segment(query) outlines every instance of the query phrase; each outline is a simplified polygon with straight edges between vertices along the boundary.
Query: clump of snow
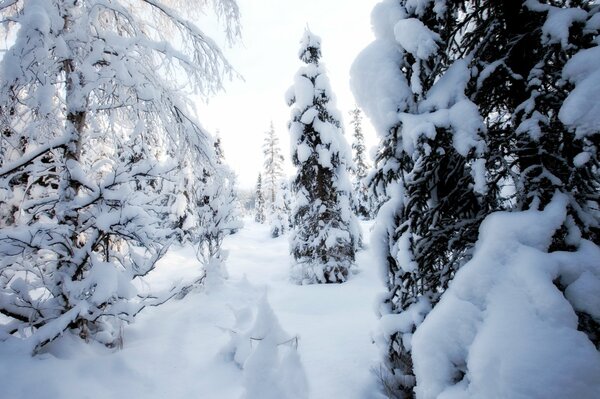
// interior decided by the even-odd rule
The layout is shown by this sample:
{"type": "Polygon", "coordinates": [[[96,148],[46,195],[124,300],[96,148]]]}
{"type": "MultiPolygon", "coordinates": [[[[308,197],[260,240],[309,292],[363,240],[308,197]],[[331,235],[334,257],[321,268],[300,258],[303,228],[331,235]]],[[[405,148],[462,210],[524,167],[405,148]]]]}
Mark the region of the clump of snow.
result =
{"type": "Polygon", "coordinates": [[[574,166],[579,167],[583,167],[586,163],[590,161],[591,157],[590,153],[584,151],[575,156],[573,162],[574,162],[574,166]]]}
{"type": "Polygon", "coordinates": [[[486,398],[545,398],[549,397],[582,398],[600,397],[600,355],[586,335],[577,329],[578,319],[575,311],[590,311],[593,317],[598,317],[600,292],[600,250],[593,243],[583,240],[576,252],[547,252],[555,230],[565,223],[567,198],[557,193],[551,203],[543,211],[499,212],[491,215],[481,224],[479,240],[472,260],[460,269],[449,288],[415,333],[412,342],[417,397],[424,399],[481,397],[486,398]],[[555,284],[556,280],[566,288],[564,295],[555,284]]]}
{"type": "Polygon", "coordinates": [[[525,5],[533,11],[547,11],[547,17],[542,29],[543,42],[550,44],[559,42],[564,49],[568,46],[569,32],[572,25],[576,22],[585,22],[587,16],[587,12],[580,8],[569,7],[565,8],[555,7],[547,4],[543,4],[536,0],[528,0],[525,5]]]}
{"type": "Polygon", "coordinates": [[[484,159],[477,159],[470,165],[471,171],[471,175],[473,178],[474,184],[473,191],[480,194],[485,194],[488,190],[486,174],[486,167],[485,163],[486,163],[484,159]]]}
{"type": "Polygon", "coordinates": [[[563,70],[563,77],[576,85],[564,102],[559,112],[559,119],[567,126],[574,128],[578,137],[586,136],[595,134],[599,131],[600,121],[600,69],[597,67],[600,63],[600,47],[598,46],[589,49],[581,50],[568,61],[563,70]]]}
{"type": "Polygon", "coordinates": [[[231,332],[231,341],[224,350],[243,370],[245,392],[242,399],[297,399],[308,398],[308,385],[305,373],[296,349],[298,341],[297,337],[291,337],[282,329],[273,310],[268,302],[266,293],[259,299],[254,318],[248,307],[236,312],[236,322],[234,328],[231,332]]]}
{"type": "Polygon", "coordinates": [[[224,281],[228,278],[228,273],[225,265],[225,261],[227,258],[229,252],[222,250],[219,257],[214,256],[207,259],[204,263],[204,271],[205,275],[204,284],[205,289],[209,292],[217,290],[222,286],[224,281]]]}
{"type": "Polygon", "coordinates": [[[403,75],[398,73],[398,67],[402,64],[403,56],[401,50],[393,39],[382,38],[373,42],[358,55],[351,68],[351,88],[359,106],[371,120],[377,132],[387,132],[398,123],[397,111],[406,111],[412,104],[412,94],[410,86],[403,75]]]}
{"type": "Polygon", "coordinates": [[[394,29],[397,21],[406,17],[406,11],[398,1],[394,0],[384,0],[376,4],[371,13],[371,19],[372,29],[375,35],[376,39],[384,39],[393,40],[395,36],[394,29]]]}
{"type": "Polygon", "coordinates": [[[433,32],[419,20],[415,18],[400,19],[394,27],[395,38],[402,48],[413,55],[418,59],[427,60],[438,50],[438,46],[436,42],[440,41],[440,37],[437,33],[433,32]]]}

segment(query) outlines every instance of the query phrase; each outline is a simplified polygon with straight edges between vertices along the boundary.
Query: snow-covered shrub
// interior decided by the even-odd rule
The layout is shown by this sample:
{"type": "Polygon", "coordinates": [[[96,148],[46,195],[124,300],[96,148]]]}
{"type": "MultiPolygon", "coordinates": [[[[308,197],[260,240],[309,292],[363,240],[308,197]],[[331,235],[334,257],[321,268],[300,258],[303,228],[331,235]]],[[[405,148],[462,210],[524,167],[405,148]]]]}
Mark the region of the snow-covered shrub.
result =
{"type": "Polygon", "coordinates": [[[304,370],[297,352],[297,337],[291,337],[281,327],[269,303],[266,294],[259,299],[254,318],[250,309],[245,308],[236,312],[235,330],[231,332],[231,340],[224,352],[234,360],[243,370],[245,391],[243,399],[301,399],[308,398],[308,386],[304,370]]]}

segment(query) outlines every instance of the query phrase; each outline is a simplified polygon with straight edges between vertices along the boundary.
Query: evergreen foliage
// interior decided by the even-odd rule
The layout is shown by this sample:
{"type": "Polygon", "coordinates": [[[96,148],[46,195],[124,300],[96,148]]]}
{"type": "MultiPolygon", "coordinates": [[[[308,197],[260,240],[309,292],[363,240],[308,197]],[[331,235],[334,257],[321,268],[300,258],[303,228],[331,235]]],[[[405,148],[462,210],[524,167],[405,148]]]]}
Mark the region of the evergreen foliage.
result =
{"type": "Polygon", "coordinates": [[[202,180],[203,195],[197,205],[201,219],[199,225],[199,236],[193,238],[192,242],[198,245],[198,255],[206,268],[212,261],[212,268],[225,261],[221,248],[224,239],[227,235],[234,234],[242,225],[240,218],[236,188],[236,177],[232,170],[226,165],[224,153],[222,149],[220,137],[216,136],[213,144],[216,157],[216,166],[212,170],[204,169],[202,180]]]}
{"type": "Polygon", "coordinates": [[[289,128],[291,136],[292,160],[298,170],[291,186],[296,201],[292,213],[294,229],[291,240],[291,252],[296,262],[292,271],[292,279],[300,283],[337,283],[346,281],[355,258],[355,252],[360,240],[360,234],[355,216],[351,210],[351,187],[347,170],[351,158],[350,150],[343,136],[339,113],[336,108],[325,70],[320,61],[321,54],[320,39],[306,29],[298,56],[304,64],[297,73],[294,84],[287,93],[288,104],[293,108],[289,128]]]}
{"type": "MultiPolygon", "coordinates": [[[[382,226],[379,233],[386,246],[383,250],[388,272],[388,294],[381,309],[382,314],[411,314],[412,321],[389,333],[386,338],[388,357],[386,361],[388,395],[413,398],[415,383],[410,337],[439,301],[458,269],[470,259],[482,220],[493,211],[543,209],[559,191],[569,197],[568,216],[562,228],[555,234],[550,250],[573,250],[582,244],[582,238],[598,243],[598,197],[599,184],[596,153],[598,124],[593,128],[566,122],[565,101],[578,90],[572,85],[583,78],[574,71],[582,65],[568,67],[571,62],[596,48],[597,26],[591,22],[599,9],[588,1],[540,3],[536,1],[506,2],[450,2],[442,0],[417,3],[417,1],[384,1],[375,8],[374,15],[395,15],[395,21],[381,18],[375,28],[377,39],[359,58],[353,67],[359,103],[375,120],[382,139],[372,182],[376,192],[390,199],[381,210],[378,219],[382,226]],[[393,74],[394,92],[384,99],[399,112],[395,122],[369,101],[367,90],[376,86],[376,75],[393,74]],[[567,31],[553,27],[567,20],[567,31]]],[[[580,329],[598,346],[597,320],[578,309],[580,329]]],[[[378,93],[390,94],[389,87],[380,87],[378,93]]]]}

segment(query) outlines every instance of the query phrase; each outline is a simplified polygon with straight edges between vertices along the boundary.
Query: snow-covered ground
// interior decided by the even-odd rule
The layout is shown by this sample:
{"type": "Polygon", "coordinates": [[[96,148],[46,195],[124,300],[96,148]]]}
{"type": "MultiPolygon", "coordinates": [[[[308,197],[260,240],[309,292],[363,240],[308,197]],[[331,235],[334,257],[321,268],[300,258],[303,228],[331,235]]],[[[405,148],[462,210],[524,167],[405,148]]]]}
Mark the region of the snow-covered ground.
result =
{"type": "MultiPolygon", "coordinates": [[[[229,252],[227,263],[229,278],[219,287],[194,291],[181,300],[173,300],[157,308],[146,309],[131,326],[126,326],[123,349],[115,352],[65,336],[51,348],[51,352],[34,358],[26,356],[5,345],[0,345],[0,398],[21,399],[53,398],[68,399],[98,398],[159,399],[196,398],[215,399],[240,398],[245,393],[243,372],[224,352],[230,340],[229,330],[234,328],[234,311],[247,307],[254,309],[265,292],[282,328],[290,335],[299,337],[298,351],[309,385],[309,397],[317,399],[359,399],[380,398],[377,378],[372,369],[377,366],[379,357],[376,346],[371,342],[371,333],[377,322],[373,307],[376,295],[384,290],[369,249],[359,252],[357,261],[360,271],[345,284],[298,286],[287,281],[290,263],[287,237],[272,239],[267,226],[246,220],[244,229],[226,239],[225,247],[229,252]]],[[[153,289],[166,287],[174,281],[188,279],[200,271],[192,248],[181,248],[169,252],[149,281],[153,289]]],[[[368,224],[363,224],[364,234],[368,237],[368,224]]]]}

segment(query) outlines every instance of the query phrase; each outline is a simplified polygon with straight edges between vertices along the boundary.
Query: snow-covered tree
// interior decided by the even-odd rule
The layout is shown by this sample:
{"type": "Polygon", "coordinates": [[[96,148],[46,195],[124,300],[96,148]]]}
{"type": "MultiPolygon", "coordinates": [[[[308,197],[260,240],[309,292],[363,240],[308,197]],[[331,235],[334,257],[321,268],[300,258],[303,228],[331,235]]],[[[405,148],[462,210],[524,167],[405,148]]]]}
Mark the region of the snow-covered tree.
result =
{"type": "MultiPolygon", "coordinates": [[[[2,339],[25,338],[34,351],[69,330],[86,339],[93,339],[111,345],[119,341],[120,322],[129,320],[148,303],[137,297],[132,281],[147,274],[177,236],[174,227],[181,222],[174,209],[183,209],[195,202],[189,198],[197,178],[182,179],[177,171],[184,170],[196,177],[201,173],[188,165],[215,166],[210,137],[195,122],[181,92],[182,83],[205,96],[219,89],[230,67],[210,38],[169,4],[185,7],[193,16],[204,4],[163,1],[39,0],[16,0],[0,3],[0,11],[6,30],[14,28],[14,40],[2,55],[0,79],[0,193],[0,312],[8,321],[2,324],[2,339]]],[[[215,11],[224,18],[231,38],[237,34],[237,5],[231,1],[214,1],[215,11]]]]}
{"type": "Polygon", "coordinates": [[[431,398],[446,394],[476,394],[483,397],[516,396],[527,390],[529,396],[594,396],[600,387],[591,376],[600,366],[597,351],[599,313],[579,301],[592,286],[599,286],[600,269],[585,259],[597,257],[597,202],[598,178],[593,138],[600,124],[594,126],[589,98],[598,97],[587,90],[599,77],[596,61],[597,7],[590,2],[457,2],[437,1],[423,2],[388,0],[379,4],[372,13],[376,39],[359,57],[353,67],[353,87],[361,108],[370,116],[382,138],[378,156],[375,186],[390,198],[378,214],[381,261],[388,267],[388,296],[382,306],[382,343],[387,346],[386,371],[383,376],[389,396],[431,398]],[[525,298],[533,291],[554,303],[549,307],[525,298]],[[578,387],[557,382],[566,375],[579,379],[583,382],[578,387]],[[541,346],[573,350],[547,352],[540,356],[541,346]],[[512,371],[498,379],[496,364],[512,371]],[[546,344],[534,344],[542,334],[546,344]],[[579,344],[582,356],[572,354],[579,344]],[[512,213],[488,214],[505,209],[512,213]],[[569,273],[558,264],[569,264],[569,273]],[[519,351],[518,359],[509,357],[519,351]]]}
{"type": "Polygon", "coordinates": [[[272,212],[276,199],[279,182],[283,175],[283,166],[284,158],[279,143],[279,138],[276,133],[272,121],[270,127],[266,134],[263,145],[264,163],[264,169],[263,174],[264,178],[263,183],[264,190],[263,191],[266,195],[267,208],[272,212]]]}
{"type": "Polygon", "coordinates": [[[364,137],[362,129],[362,115],[360,109],[357,107],[350,111],[351,118],[351,124],[353,128],[353,141],[352,145],[354,168],[352,171],[354,195],[353,208],[356,215],[362,218],[367,219],[372,218],[373,198],[370,194],[365,180],[369,169],[366,158],[366,148],[364,142],[364,137]]]}
{"type": "MultiPolygon", "coordinates": [[[[413,322],[404,324],[402,328],[385,337],[389,352],[388,367],[398,395],[411,395],[415,382],[413,372],[410,337],[424,315],[438,300],[453,275],[463,263],[476,239],[478,225],[485,213],[480,195],[486,192],[485,181],[481,181],[482,156],[486,148],[481,135],[485,129],[476,105],[464,94],[470,77],[468,65],[461,60],[454,62],[443,52],[445,42],[453,31],[448,24],[455,19],[452,7],[443,8],[435,1],[419,7],[410,2],[381,2],[377,11],[397,16],[391,38],[382,26],[376,28],[381,31],[375,43],[370,46],[354,66],[355,79],[377,79],[369,69],[372,61],[369,51],[385,51],[384,55],[395,62],[375,66],[380,74],[386,73],[389,83],[377,82],[382,90],[395,89],[388,105],[399,110],[397,119],[383,120],[374,115],[383,138],[377,161],[376,180],[391,199],[380,212],[381,238],[388,243],[382,255],[387,263],[389,295],[382,306],[382,314],[414,313],[413,322]],[[392,64],[396,72],[390,80],[392,64]]],[[[367,90],[356,85],[355,89],[361,108],[368,112],[374,112],[367,90]]],[[[379,24],[387,24],[388,20],[380,19],[379,24]]]]}
{"type": "Polygon", "coordinates": [[[255,209],[254,207],[255,215],[255,221],[259,223],[265,223],[266,219],[266,206],[265,202],[264,195],[262,180],[262,175],[263,174],[259,173],[255,190],[255,209]]]}
{"type": "Polygon", "coordinates": [[[218,135],[214,142],[214,149],[216,157],[216,168],[204,170],[200,187],[203,193],[196,205],[200,219],[196,229],[198,236],[193,241],[198,247],[198,255],[204,265],[206,273],[209,274],[209,269],[213,271],[221,269],[224,258],[221,248],[224,238],[228,235],[237,232],[241,227],[241,223],[236,192],[236,177],[234,173],[225,163],[225,158],[218,135]]]}
{"type": "Polygon", "coordinates": [[[296,74],[294,84],[287,93],[287,101],[292,109],[289,130],[291,135],[292,161],[298,170],[291,186],[296,200],[292,214],[294,228],[291,240],[291,252],[295,260],[291,278],[300,283],[337,283],[345,281],[354,262],[356,249],[360,241],[360,233],[356,219],[351,209],[352,188],[348,175],[347,167],[351,161],[350,149],[344,137],[338,112],[324,67],[320,61],[321,55],[320,39],[307,29],[301,41],[299,57],[304,64],[296,74]]]}
{"type": "Polygon", "coordinates": [[[273,238],[280,236],[290,229],[291,223],[291,203],[290,192],[287,181],[281,180],[277,192],[275,202],[269,216],[269,220],[271,228],[271,234],[273,238]]]}

